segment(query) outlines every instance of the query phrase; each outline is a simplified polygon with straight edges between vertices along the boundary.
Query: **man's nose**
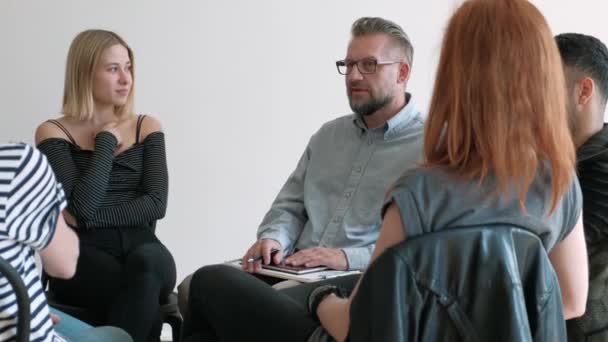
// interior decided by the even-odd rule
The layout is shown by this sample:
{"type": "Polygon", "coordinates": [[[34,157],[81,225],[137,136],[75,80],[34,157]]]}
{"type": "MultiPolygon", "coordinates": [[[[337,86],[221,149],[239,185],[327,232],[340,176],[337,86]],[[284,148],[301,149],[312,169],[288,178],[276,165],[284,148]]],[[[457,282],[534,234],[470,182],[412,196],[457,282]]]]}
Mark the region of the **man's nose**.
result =
{"type": "Polygon", "coordinates": [[[355,64],[350,71],[346,76],[348,82],[361,80],[363,77],[359,70],[358,66],[355,64]]]}

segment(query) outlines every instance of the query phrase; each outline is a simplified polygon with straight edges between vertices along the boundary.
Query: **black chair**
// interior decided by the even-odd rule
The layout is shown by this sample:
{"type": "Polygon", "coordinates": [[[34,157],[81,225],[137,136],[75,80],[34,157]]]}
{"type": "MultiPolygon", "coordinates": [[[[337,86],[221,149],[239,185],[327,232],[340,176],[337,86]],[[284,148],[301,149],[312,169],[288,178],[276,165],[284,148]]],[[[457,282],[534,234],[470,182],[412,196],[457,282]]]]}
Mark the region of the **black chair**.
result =
{"type": "Polygon", "coordinates": [[[12,287],[16,296],[18,308],[17,320],[16,342],[25,342],[29,341],[30,329],[30,304],[28,292],[22,279],[18,272],[4,259],[0,257],[0,272],[8,281],[12,287]]]}
{"type": "MultiPolygon", "coordinates": [[[[43,274],[43,287],[46,291],[46,295],[49,305],[59,310],[77,318],[94,326],[104,325],[105,323],[103,318],[97,316],[93,313],[85,308],[66,304],[59,301],[54,294],[48,287],[48,275],[43,274]]],[[[177,302],[177,293],[173,291],[161,305],[160,309],[162,322],[170,325],[172,330],[172,340],[175,342],[179,341],[183,322],[183,318],[179,310],[177,302]]]]}

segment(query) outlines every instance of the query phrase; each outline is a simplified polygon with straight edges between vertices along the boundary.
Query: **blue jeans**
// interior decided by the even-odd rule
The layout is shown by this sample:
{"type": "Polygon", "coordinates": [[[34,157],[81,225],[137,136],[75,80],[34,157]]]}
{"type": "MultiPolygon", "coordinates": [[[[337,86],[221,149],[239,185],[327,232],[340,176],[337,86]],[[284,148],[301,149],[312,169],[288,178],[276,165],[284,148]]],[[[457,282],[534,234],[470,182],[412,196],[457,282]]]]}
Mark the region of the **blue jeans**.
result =
{"type": "Polygon", "coordinates": [[[70,342],[105,342],[109,341],[116,342],[133,342],[132,338],[124,331],[119,328],[109,326],[97,327],[93,327],[67,314],[53,308],[50,308],[52,313],[60,317],[60,321],[54,327],[55,332],[64,339],[70,342]]]}

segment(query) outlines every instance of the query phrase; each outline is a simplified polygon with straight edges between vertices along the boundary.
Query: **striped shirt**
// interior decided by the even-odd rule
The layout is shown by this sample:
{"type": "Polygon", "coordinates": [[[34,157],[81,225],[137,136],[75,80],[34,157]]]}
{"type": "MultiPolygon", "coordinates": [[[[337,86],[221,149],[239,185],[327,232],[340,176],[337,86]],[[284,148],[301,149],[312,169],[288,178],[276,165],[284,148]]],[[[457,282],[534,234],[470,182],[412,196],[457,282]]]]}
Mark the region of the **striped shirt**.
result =
{"type": "Polygon", "coordinates": [[[57,177],[62,184],[68,199],[68,210],[77,221],[77,232],[87,229],[149,229],[154,230],[156,221],[165,215],[168,192],[168,180],[164,136],[162,132],[151,133],[141,141],[137,140],[134,145],[117,155],[112,154],[117,145],[117,140],[110,132],[102,132],[96,135],[95,150],[84,150],[74,142],[59,138],[47,138],[37,146],[47,157],[57,177]]]}
{"type": "MultiPolygon", "coordinates": [[[[35,262],[35,252],[43,249],[48,245],[54,233],[59,214],[66,205],[64,193],[61,186],[57,181],[45,157],[37,150],[25,144],[0,144],[0,257],[7,261],[18,271],[27,288],[30,300],[31,320],[30,341],[60,341],[55,335],[48,307],[35,262]]],[[[17,303],[13,289],[4,276],[0,276],[0,341],[14,340],[16,332],[17,303]]]]}

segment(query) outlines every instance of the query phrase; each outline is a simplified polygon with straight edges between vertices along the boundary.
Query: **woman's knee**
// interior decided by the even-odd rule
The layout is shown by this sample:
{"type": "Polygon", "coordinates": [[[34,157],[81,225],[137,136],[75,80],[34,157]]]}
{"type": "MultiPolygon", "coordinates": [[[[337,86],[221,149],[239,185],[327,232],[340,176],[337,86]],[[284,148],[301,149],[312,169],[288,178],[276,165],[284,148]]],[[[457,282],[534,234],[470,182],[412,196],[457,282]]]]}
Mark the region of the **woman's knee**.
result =
{"type": "Polygon", "coordinates": [[[162,244],[156,243],[151,243],[139,246],[129,253],[126,259],[125,268],[126,266],[126,274],[133,275],[148,275],[170,280],[175,284],[176,270],[174,260],[170,252],[162,244]]]}

